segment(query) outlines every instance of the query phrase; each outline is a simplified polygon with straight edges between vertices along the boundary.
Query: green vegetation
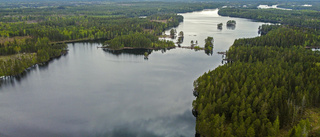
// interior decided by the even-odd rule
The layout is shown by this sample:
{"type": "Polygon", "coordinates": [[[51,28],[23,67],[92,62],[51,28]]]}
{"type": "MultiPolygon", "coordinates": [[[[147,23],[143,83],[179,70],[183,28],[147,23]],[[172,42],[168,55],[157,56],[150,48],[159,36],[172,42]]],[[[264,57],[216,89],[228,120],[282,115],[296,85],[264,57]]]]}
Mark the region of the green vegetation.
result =
{"type": "Polygon", "coordinates": [[[178,45],[182,43],[184,39],[184,32],[182,31],[180,31],[178,35],[178,39],[177,43],[178,45]]]}
{"type": "MultiPolygon", "coordinates": [[[[258,38],[254,39],[244,39],[236,40],[234,44],[237,45],[242,45],[246,44],[248,46],[256,46],[254,45],[267,46],[285,47],[287,48],[291,47],[295,45],[297,46],[310,47],[318,46],[320,42],[319,32],[312,29],[294,27],[284,26],[276,26],[277,29],[273,29],[269,31],[268,30],[267,36],[262,36],[258,38]]],[[[262,27],[265,31],[264,27],[268,27],[268,25],[265,25],[262,27]]]]}
{"type": "Polygon", "coordinates": [[[309,136],[320,136],[320,109],[318,108],[312,108],[310,109],[306,109],[304,118],[305,118],[309,119],[311,127],[311,130],[309,136]]]}
{"type": "MultiPolygon", "coordinates": [[[[258,136],[276,136],[283,127],[295,125],[298,122],[302,123],[293,128],[300,128],[307,121],[299,120],[306,108],[319,106],[320,98],[320,91],[319,82],[320,68],[314,64],[320,61],[320,53],[306,49],[302,46],[293,46],[287,38],[292,36],[291,29],[280,29],[278,30],[273,31],[283,34],[274,37],[273,32],[269,32],[266,36],[249,39],[240,39],[236,41],[227,54],[228,59],[232,59],[233,63],[218,67],[218,68],[205,74],[197,79],[194,84],[195,89],[198,93],[198,98],[193,102],[194,108],[198,114],[196,131],[202,135],[207,136],[213,135],[226,136],[234,135],[239,136],[251,136],[247,134],[258,136]],[[279,38],[289,44],[272,43],[274,38],[279,38]],[[260,45],[260,42],[265,43],[260,45]]],[[[300,134],[300,132],[293,132],[289,132],[295,134],[300,134]]]]}
{"type": "MultiPolygon", "coordinates": [[[[311,13],[311,11],[290,11],[247,9],[235,9],[221,9],[223,14],[245,16],[251,17],[255,19],[256,15],[265,19],[274,20],[274,17],[281,17],[281,21],[295,20],[301,22],[297,23],[287,23],[287,25],[263,25],[259,30],[264,33],[261,37],[241,39],[236,40],[227,53],[227,58],[231,63],[226,64],[206,73],[197,79],[194,83],[194,94],[197,98],[193,103],[193,114],[197,117],[196,124],[196,129],[197,135],[206,136],[262,136],[305,136],[309,135],[318,136],[319,133],[318,113],[311,109],[320,107],[320,69],[319,65],[320,59],[320,52],[308,49],[308,47],[317,47],[320,43],[320,32],[314,28],[320,24],[309,20],[301,20],[301,15],[294,15],[294,13],[301,12],[311,13]],[[310,22],[318,24],[308,26],[310,22]],[[285,13],[289,13],[288,17],[283,16],[285,13]]],[[[304,18],[311,18],[310,14],[304,18]]]]}
{"type": "Polygon", "coordinates": [[[279,25],[271,25],[263,24],[261,27],[260,25],[258,29],[259,31],[258,30],[259,34],[264,35],[268,33],[270,31],[276,29],[283,26],[279,25]]]}
{"type": "Polygon", "coordinates": [[[5,56],[1,56],[0,61],[0,76],[4,76],[17,75],[17,73],[21,73],[25,69],[31,66],[38,61],[35,54],[17,54],[15,55],[5,56]]]}
{"type": "Polygon", "coordinates": [[[226,25],[227,23],[227,26],[235,26],[236,25],[236,21],[234,20],[231,20],[227,21],[226,25]]]}
{"type": "Polygon", "coordinates": [[[195,49],[197,52],[197,50],[201,50],[204,49],[199,46],[194,46],[193,49],[195,49]]]}
{"type": "Polygon", "coordinates": [[[66,44],[53,44],[49,43],[49,39],[44,37],[44,38],[33,39],[29,38],[15,39],[12,41],[4,41],[6,42],[0,44],[0,76],[12,76],[17,75],[21,73],[27,68],[28,68],[37,63],[40,63],[45,62],[51,59],[52,58],[60,56],[60,55],[66,51],[66,44]]]}
{"type": "Polygon", "coordinates": [[[205,50],[210,50],[210,52],[213,48],[213,41],[214,43],[213,37],[209,37],[209,35],[206,40],[205,38],[205,50]]]}
{"type": "Polygon", "coordinates": [[[176,29],[171,29],[170,32],[170,37],[173,39],[175,36],[177,32],[176,29]]]}
{"type": "Polygon", "coordinates": [[[222,29],[223,23],[219,23],[217,26],[218,29],[222,29]]]}
{"type": "Polygon", "coordinates": [[[24,53],[29,54],[36,53],[36,57],[28,60],[20,58],[5,60],[1,60],[0,76],[7,76],[16,75],[20,73],[25,69],[36,63],[46,62],[51,58],[59,56],[66,51],[66,44],[57,44],[59,43],[101,39],[106,40],[109,45],[115,49],[120,49],[124,47],[154,48],[152,49],[175,47],[172,42],[158,40],[156,36],[161,35],[164,30],[178,25],[184,18],[176,13],[195,11],[210,8],[216,8],[222,5],[215,3],[185,3],[163,2],[122,2],[118,3],[114,2],[60,2],[62,3],[52,2],[20,3],[9,3],[0,4],[1,9],[0,16],[0,56],[4,56],[24,53]],[[147,16],[146,18],[141,16],[147,16]]]}
{"type": "Polygon", "coordinates": [[[160,40],[155,36],[150,34],[136,33],[135,34],[123,35],[117,37],[111,40],[107,41],[106,42],[107,48],[113,49],[117,49],[117,50],[121,49],[130,48],[137,48],[154,49],[173,48],[175,47],[174,43],[172,41],[160,40]]]}
{"type": "Polygon", "coordinates": [[[184,32],[182,31],[180,31],[178,36],[180,37],[184,37],[184,32]]]}
{"type": "Polygon", "coordinates": [[[219,14],[224,16],[239,17],[253,19],[260,21],[266,22],[279,23],[288,25],[295,26],[310,28],[319,29],[319,25],[320,21],[319,17],[320,11],[306,10],[289,10],[269,9],[251,9],[231,8],[224,8],[220,10],[219,9],[219,14]]]}

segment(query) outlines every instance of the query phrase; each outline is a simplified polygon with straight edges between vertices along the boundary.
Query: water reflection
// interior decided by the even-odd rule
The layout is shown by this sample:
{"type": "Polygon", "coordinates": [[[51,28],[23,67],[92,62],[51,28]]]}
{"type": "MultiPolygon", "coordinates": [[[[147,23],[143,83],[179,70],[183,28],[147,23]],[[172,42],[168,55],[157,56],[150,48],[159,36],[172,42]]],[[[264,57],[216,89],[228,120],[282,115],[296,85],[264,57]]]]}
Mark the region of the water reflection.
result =
{"type": "Polygon", "coordinates": [[[50,62],[43,62],[45,63],[38,64],[38,66],[39,70],[44,71],[48,69],[50,62]]]}
{"type": "Polygon", "coordinates": [[[207,56],[212,56],[213,52],[213,48],[210,50],[204,50],[205,54],[209,55],[207,56]]]}
{"type": "Polygon", "coordinates": [[[105,48],[103,48],[103,52],[104,51],[107,53],[111,53],[111,54],[116,56],[125,55],[132,55],[141,56],[146,54],[147,52],[148,54],[149,55],[154,52],[157,51],[161,51],[161,53],[164,53],[168,51],[169,50],[173,49],[175,48],[159,49],[155,50],[151,49],[130,49],[116,50],[112,50],[105,48]]]}
{"type": "Polygon", "coordinates": [[[0,80],[0,90],[2,86],[15,86],[13,85],[18,84],[30,74],[33,69],[39,70],[42,71],[47,71],[49,67],[49,64],[53,63],[53,61],[57,61],[61,59],[63,57],[67,56],[67,53],[58,57],[50,59],[49,61],[33,65],[34,66],[31,66],[25,70],[20,74],[19,75],[11,76],[1,77],[0,80]]]}
{"type": "Polygon", "coordinates": [[[0,88],[1,90],[2,86],[6,86],[10,85],[11,86],[15,86],[15,84],[18,84],[26,78],[26,77],[30,72],[30,71],[37,65],[33,66],[25,70],[25,71],[18,75],[14,76],[9,76],[1,78],[0,79],[0,88]]]}
{"type": "Polygon", "coordinates": [[[121,54],[128,55],[138,55],[136,56],[140,55],[144,55],[146,51],[149,55],[150,54],[154,51],[153,50],[147,49],[130,49],[116,50],[112,50],[105,48],[102,50],[108,53],[110,53],[116,56],[123,55],[121,54]]]}
{"type": "Polygon", "coordinates": [[[237,25],[227,25],[227,29],[231,30],[235,30],[236,26],[237,25]]]}
{"type": "Polygon", "coordinates": [[[191,132],[194,130],[195,122],[194,123],[195,118],[191,115],[190,116],[191,110],[187,110],[183,113],[178,115],[165,117],[160,117],[155,119],[151,119],[139,121],[134,121],[134,122],[116,126],[113,130],[107,132],[102,134],[101,136],[114,137],[187,137],[194,132],[191,132]]]}

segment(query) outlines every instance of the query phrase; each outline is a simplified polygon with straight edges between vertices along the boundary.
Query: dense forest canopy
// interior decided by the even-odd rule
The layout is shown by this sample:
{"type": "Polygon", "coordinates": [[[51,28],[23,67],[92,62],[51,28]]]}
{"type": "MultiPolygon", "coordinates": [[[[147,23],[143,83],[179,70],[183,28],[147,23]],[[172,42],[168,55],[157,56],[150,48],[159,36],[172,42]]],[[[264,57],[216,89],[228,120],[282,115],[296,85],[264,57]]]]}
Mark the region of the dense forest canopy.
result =
{"type": "Polygon", "coordinates": [[[285,24],[295,26],[299,26],[307,28],[311,28],[320,29],[319,23],[320,23],[319,15],[320,13],[319,11],[309,10],[289,10],[269,9],[249,9],[229,8],[224,8],[220,10],[219,9],[219,14],[222,15],[227,16],[238,17],[254,19],[260,21],[268,22],[285,24]]]}
{"type": "Polygon", "coordinates": [[[253,136],[319,136],[320,134],[318,118],[309,116],[314,113],[319,113],[320,101],[320,64],[320,52],[311,50],[310,48],[320,48],[319,15],[318,11],[305,10],[301,11],[296,10],[260,9],[236,8],[224,8],[219,11],[219,14],[223,15],[246,18],[284,24],[282,25],[263,25],[259,29],[262,36],[254,38],[245,38],[236,40],[227,52],[226,57],[229,63],[206,73],[197,79],[194,83],[194,94],[197,98],[193,103],[194,108],[193,113],[197,118],[196,127],[197,135],[204,136],[253,136]]]}
{"type": "Polygon", "coordinates": [[[119,36],[111,40],[105,42],[105,45],[107,45],[107,48],[114,49],[134,48],[153,49],[173,48],[175,47],[175,44],[171,41],[163,40],[159,40],[159,38],[153,35],[149,34],[137,33],[133,33],[135,34],[123,35],[119,36]]]}

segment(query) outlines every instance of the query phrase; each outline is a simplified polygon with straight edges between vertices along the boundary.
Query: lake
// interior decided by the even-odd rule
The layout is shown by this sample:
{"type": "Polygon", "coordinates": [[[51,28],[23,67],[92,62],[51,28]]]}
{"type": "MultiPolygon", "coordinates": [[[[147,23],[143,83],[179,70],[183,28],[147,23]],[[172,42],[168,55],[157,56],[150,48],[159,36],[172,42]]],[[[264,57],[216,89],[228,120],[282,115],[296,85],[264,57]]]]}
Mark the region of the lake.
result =
{"type": "Polygon", "coordinates": [[[291,9],[285,8],[281,8],[277,6],[279,5],[270,5],[272,6],[266,5],[260,5],[256,7],[259,9],[274,9],[287,10],[293,10],[291,9]]]}
{"type": "MultiPolygon", "coordinates": [[[[222,64],[221,57],[217,52],[227,50],[236,38],[253,37],[258,36],[258,27],[264,23],[251,21],[253,20],[218,16],[217,9],[188,13],[183,13],[184,21],[176,28],[178,32],[183,31],[185,36],[183,46],[190,46],[190,40],[198,41],[200,47],[204,46],[204,39],[211,35],[214,39],[213,55],[208,55],[203,52],[179,48],[163,51],[152,51],[148,60],[144,60],[144,51],[111,52],[100,48],[101,44],[85,42],[68,44],[69,53],[44,65],[37,65],[20,77],[2,80],[0,88],[0,136],[17,136],[21,137],[40,136],[72,136],[76,137],[87,136],[132,137],[150,137],[195,136],[195,119],[192,114],[192,102],[195,98],[192,93],[193,87],[193,81],[206,72],[214,69],[222,64]],[[227,28],[225,23],[229,20],[235,20],[237,23],[235,28],[227,28]],[[222,30],[217,29],[217,23],[224,23],[222,30]]],[[[165,32],[169,34],[169,30],[165,32]]]]}

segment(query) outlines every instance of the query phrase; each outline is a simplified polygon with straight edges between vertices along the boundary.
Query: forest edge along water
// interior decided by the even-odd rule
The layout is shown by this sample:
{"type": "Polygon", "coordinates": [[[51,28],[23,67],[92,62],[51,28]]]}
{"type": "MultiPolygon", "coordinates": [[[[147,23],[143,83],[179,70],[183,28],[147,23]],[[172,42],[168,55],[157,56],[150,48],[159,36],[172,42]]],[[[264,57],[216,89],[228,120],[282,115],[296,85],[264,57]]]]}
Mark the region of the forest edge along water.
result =
{"type": "MultiPolygon", "coordinates": [[[[192,92],[194,80],[204,73],[221,65],[222,56],[216,53],[227,50],[237,38],[254,37],[258,36],[258,29],[263,23],[240,18],[222,17],[217,14],[218,9],[187,13],[183,13],[184,21],[174,28],[179,32],[184,31],[184,40],[180,46],[190,46],[191,41],[198,41],[199,47],[204,47],[207,36],[213,37],[213,54],[208,56],[204,51],[196,51],[188,49],[178,48],[168,50],[148,51],[108,52],[99,48],[103,44],[86,42],[74,43],[68,43],[69,54],[53,60],[42,66],[37,66],[27,71],[26,75],[8,80],[2,81],[0,101],[2,111],[0,115],[0,134],[11,136],[119,136],[195,136],[195,119],[191,113],[193,96],[192,92]],[[217,29],[217,24],[223,22],[225,25],[228,20],[233,20],[237,22],[235,29],[230,29],[225,26],[221,29],[217,29]],[[147,61],[143,59],[145,52],[150,52],[147,61]]],[[[166,30],[165,34],[170,34],[170,30],[166,30]]],[[[171,40],[175,43],[178,38],[171,40]]]]}

